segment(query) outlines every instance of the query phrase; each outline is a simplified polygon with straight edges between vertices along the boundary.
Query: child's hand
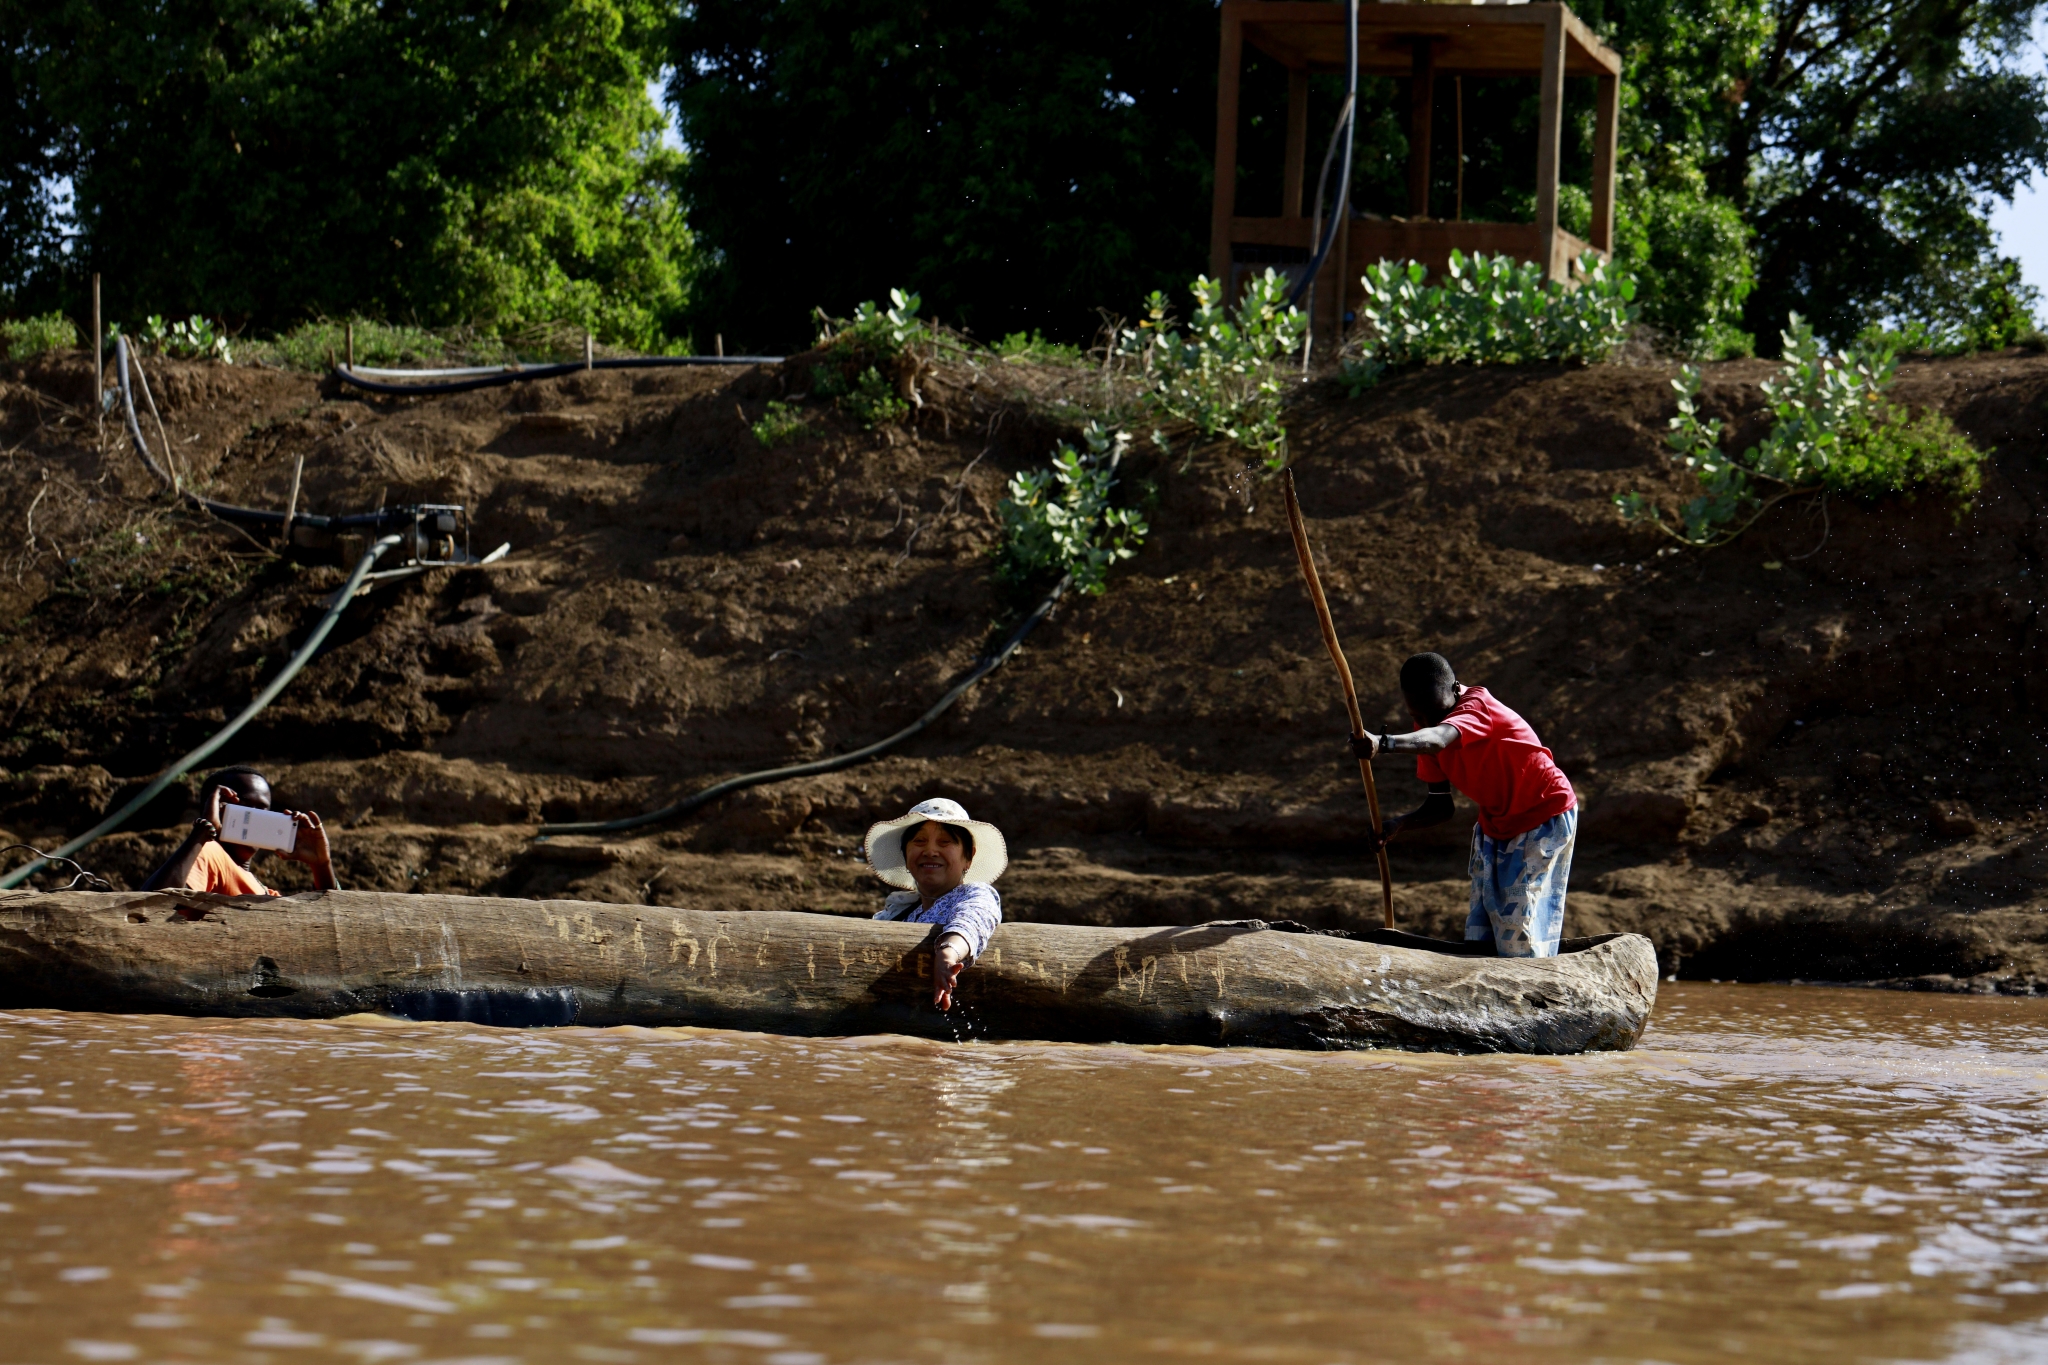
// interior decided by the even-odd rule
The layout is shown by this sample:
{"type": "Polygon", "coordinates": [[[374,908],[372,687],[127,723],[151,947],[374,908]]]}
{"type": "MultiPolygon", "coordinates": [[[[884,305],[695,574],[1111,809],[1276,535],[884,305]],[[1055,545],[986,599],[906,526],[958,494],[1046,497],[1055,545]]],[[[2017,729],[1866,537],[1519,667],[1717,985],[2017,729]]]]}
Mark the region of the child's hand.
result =
{"type": "Polygon", "coordinates": [[[1369,762],[1378,756],[1382,737],[1368,732],[1365,735],[1350,737],[1350,743],[1353,754],[1357,759],[1369,762]]]}

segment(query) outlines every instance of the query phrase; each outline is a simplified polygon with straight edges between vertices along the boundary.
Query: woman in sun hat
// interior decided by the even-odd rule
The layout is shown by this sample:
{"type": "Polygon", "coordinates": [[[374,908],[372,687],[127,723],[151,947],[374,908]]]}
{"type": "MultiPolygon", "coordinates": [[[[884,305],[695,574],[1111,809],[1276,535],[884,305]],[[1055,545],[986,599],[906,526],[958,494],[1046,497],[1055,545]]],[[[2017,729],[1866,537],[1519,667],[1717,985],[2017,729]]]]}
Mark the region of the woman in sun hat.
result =
{"type": "Polygon", "coordinates": [[[939,925],[934,971],[934,1005],[949,1010],[960,969],[979,955],[1002,918],[1000,897],[991,885],[1007,866],[1007,845],[1000,831],[990,823],[971,820],[959,803],[940,797],[915,804],[906,815],[872,825],[863,845],[869,865],[880,879],[899,890],[890,893],[876,919],[939,925]]]}

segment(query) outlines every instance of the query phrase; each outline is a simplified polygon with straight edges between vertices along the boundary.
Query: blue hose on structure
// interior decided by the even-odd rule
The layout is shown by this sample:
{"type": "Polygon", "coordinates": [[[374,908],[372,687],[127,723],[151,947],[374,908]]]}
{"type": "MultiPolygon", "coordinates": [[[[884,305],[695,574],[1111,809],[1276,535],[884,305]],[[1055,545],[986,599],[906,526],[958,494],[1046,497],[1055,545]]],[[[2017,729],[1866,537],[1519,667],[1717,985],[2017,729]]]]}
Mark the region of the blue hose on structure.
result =
{"type": "MultiPolygon", "coordinates": [[[[1336,240],[1339,228],[1348,222],[1358,86],[1359,0],[1347,0],[1347,94],[1319,176],[1316,201],[1320,207],[1339,136],[1343,138],[1343,155],[1336,206],[1318,248],[1287,302],[1290,308],[1297,307],[1311,289],[1336,240]]],[[[1340,325],[1342,311],[1340,286],[1340,325]]]]}
{"type": "Polygon", "coordinates": [[[221,748],[282,691],[318,650],[380,556],[403,540],[398,536],[386,536],[371,546],[301,647],[247,707],[217,733],[169,767],[126,804],[81,836],[0,878],[0,890],[15,888],[54,860],[67,858],[114,830],[172,784],[221,748]]]}

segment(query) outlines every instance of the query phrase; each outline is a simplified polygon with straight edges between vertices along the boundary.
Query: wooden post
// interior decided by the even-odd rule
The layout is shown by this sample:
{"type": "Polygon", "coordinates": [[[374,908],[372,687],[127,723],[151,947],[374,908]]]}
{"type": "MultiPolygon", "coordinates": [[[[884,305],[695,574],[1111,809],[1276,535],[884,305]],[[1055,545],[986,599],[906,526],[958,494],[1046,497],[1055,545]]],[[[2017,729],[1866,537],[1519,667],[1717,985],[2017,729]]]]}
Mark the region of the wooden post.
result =
{"type": "Polygon", "coordinates": [[[1598,85],[1594,154],[1591,225],[1589,231],[1590,243],[1595,249],[1611,255],[1613,248],[1618,130],[1619,77],[1612,75],[1600,75],[1598,85]]]}
{"type": "Polygon", "coordinates": [[[91,280],[91,320],[95,381],[95,409],[98,442],[101,455],[105,453],[104,419],[105,407],[103,325],[102,318],[101,275],[94,271],[91,280]]]}
{"type": "Polygon", "coordinates": [[[584,357],[584,369],[588,371],[594,369],[594,338],[590,329],[586,328],[583,347],[584,357]]]}
{"type": "Polygon", "coordinates": [[[1432,40],[1420,37],[1414,41],[1412,58],[1409,187],[1409,218],[1426,219],[1430,216],[1431,150],[1434,82],[1434,48],[1432,40]]]}
{"type": "Polygon", "coordinates": [[[353,323],[352,319],[346,323],[346,361],[348,370],[352,373],[356,365],[355,357],[353,323]]]}
{"type": "Polygon", "coordinates": [[[1453,221],[1462,221],[1462,214],[1465,172],[1465,161],[1463,131],[1462,75],[1454,76],[1454,129],[1455,151],[1454,204],[1453,221]]]}
{"type": "Polygon", "coordinates": [[[1231,298],[1231,224],[1235,207],[1235,181],[1242,47],[1241,21],[1235,0],[1223,0],[1219,52],[1217,121],[1215,138],[1210,273],[1222,283],[1227,301],[1231,298]]]}
{"type": "Polygon", "coordinates": [[[718,358],[723,358],[725,353],[722,336],[722,333],[715,333],[715,352],[718,358]]]}
{"type": "Polygon", "coordinates": [[[290,547],[298,500],[300,492],[303,466],[303,454],[296,456],[284,524],[282,539],[286,550],[290,547]]]}
{"type": "Polygon", "coordinates": [[[1562,6],[1547,7],[1539,88],[1539,134],[1537,164],[1537,225],[1543,275],[1546,280],[1557,278],[1558,198],[1561,159],[1562,103],[1565,51],[1562,6]]]}
{"type": "Polygon", "coordinates": [[[1288,74],[1288,100],[1284,176],[1281,216],[1290,219],[1302,218],[1307,145],[1308,73],[1304,70],[1291,70],[1288,74]]]}

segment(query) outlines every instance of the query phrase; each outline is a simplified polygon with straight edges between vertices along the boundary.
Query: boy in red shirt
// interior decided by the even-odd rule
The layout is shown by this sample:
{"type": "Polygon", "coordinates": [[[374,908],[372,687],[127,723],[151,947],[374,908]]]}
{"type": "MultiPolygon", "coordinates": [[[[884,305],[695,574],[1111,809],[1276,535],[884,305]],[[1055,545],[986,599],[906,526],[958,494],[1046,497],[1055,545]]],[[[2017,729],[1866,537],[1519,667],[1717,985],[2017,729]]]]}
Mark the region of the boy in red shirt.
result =
{"type": "Polygon", "coordinates": [[[1433,652],[1409,657],[1400,671],[1400,690],[1419,729],[1407,734],[1367,735],[1351,740],[1355,756],[1369,760],[1384,752],[1417,754],[1417,775],[1427,784],[1428,796],[1417,810],[1388,820],[1381,838],[1390,840],[1400,828],[1437,826],[1453,817],[1452,786],[1479,805],[1470,863],[1473,890],[1465,937],[1469,941],[1493,941],[1498,956],[1547,957],[1557,954],[1578,816],[1575,791],[1526,721],[1482,689],[1459,684],[1448,661],[1433,652]]]}

